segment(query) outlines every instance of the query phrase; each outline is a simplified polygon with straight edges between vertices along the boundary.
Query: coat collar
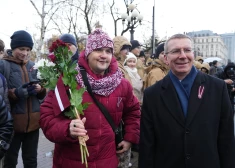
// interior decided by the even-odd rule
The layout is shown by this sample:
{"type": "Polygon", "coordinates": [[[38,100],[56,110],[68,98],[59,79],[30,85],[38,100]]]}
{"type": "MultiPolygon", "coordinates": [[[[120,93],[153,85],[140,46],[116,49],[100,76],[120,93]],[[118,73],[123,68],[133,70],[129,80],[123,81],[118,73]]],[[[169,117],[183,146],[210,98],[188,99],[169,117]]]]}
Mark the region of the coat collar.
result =
{"type": "Polygon", "coordinates": [[[177,93],[173,84],[171,80],[169,75],[167,75],[164,79],[163,77],[162,88],[161,96],[165,105],[168,109],[168,110],[174,119],[177,120],[178,123],[184,127],[185,123],[185,119],[181,105],[177,93]]]}
{"type": "Polygon", "coordinates": [[[205,83],[206,84],[205,74],[201,73],[203,72],[198,72],[198,74],[195,79],[194,83],[192,87],[191,92],[189,99],[188,106],[188,114],[186,120],[186,126],[189,126],[196,114],[199,109],[200,106],[205,94],[205,90],[206,92],[207,90],[205,83]],[[201,93],[201,98],[200,96],[201,93]]]}
{"type": "Polygon", "coordinates": [[[173,84],[168,74],[164,79],[163,78],[161,96],[165,105],[172,116],[172,117],[176,119],[178,123],[184,127],[189,126],[197,112],[203,99],[204,92],[206,91],[205,84],[205,75],[200,72],[199,71],[194,81],[191,91],[188,104],[188,111],[187,116],[185,119],[177,93],[173,84]],[[199,98],[198,94],[199,92],[199,88],[201,85],[201,88],[204,88],[202,96],[202,98],[199,98]]]}

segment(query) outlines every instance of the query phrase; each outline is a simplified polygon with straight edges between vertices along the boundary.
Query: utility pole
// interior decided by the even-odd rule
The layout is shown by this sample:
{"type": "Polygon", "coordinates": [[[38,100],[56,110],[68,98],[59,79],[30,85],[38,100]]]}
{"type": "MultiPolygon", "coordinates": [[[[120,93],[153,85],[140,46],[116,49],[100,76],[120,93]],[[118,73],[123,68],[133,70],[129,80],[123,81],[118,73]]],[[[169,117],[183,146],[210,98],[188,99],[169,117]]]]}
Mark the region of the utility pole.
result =
{"type": "Polygon", "coordinates": [[[156,54],[155,53],[155,0],[154,0],[153,13],[152,29],[152,55],[156,54]]]}

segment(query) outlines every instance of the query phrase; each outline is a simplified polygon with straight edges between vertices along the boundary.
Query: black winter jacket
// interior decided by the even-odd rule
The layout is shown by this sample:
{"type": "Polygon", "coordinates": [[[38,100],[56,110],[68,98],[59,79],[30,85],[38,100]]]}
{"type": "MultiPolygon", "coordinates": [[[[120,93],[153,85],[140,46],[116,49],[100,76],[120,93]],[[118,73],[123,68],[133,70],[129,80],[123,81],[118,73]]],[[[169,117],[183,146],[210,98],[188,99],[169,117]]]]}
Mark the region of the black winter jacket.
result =
{"type": "Polygon", "coordinates": [[[13,120],[9,111],[4,101],[2,96],[0,94],[0,158],[1,160],[4,155],[4,154],[9,147],[11,141],[13,136],[13,120]]]}

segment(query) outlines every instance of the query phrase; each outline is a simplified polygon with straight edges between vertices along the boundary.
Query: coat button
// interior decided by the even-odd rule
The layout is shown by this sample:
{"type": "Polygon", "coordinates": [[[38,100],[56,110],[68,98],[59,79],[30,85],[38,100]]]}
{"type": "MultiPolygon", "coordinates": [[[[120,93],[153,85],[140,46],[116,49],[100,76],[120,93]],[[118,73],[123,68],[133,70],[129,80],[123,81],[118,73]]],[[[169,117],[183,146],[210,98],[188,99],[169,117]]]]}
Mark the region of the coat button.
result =
{"type": "Polygon", "coordinates": [[[188,161],[191,157],[190,156],[190,154],[186,154],[186,158],[188,161]]]}
{"type": "Polygon", "coordinates": [[[190,130],[188,129],[186,129],[185,134],[189,134],[190,132],[190,130]]]}

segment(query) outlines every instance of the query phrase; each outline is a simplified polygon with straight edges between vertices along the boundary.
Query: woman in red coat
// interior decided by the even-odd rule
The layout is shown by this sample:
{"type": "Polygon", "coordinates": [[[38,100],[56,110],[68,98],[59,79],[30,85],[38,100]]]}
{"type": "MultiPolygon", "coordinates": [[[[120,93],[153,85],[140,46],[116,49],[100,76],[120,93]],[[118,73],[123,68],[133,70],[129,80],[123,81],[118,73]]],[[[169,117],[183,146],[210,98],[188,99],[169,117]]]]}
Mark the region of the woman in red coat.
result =
{"type": "MultiPolygon", "coordinates": [[[[116,153],[121,153],[127,151],[133,143],[135,144],[139,142],[140,107],[138,100],[133,94],[132,87],[128,81],[122,77],[122,73],[118,68],[117,60],[113,56],[113,42],[107,34],[100,29],[97,29],[89,35],[85,51],[80,54],[79,61],[79,66],[84,68],[86,70],[88,79],[96,99],[106,107],[117,127],[122,118],[125,124],[125,131],[124,140],[118,146],[123,148],[116,152],[115,137],[113,130],[103,114],[95,104],[91,96],[86,91],[83,95],[83,103],[88,102],[92,103],[84,112],[84,116],[82,116],[82,120],[79,119],[71,120],[60,113],[55,101],[56,100],[54,91],[50,91],[47,97],[41,107],[41,114],[40,125],[46,137],[55,144],[53,163],[53,168],[81,168],[86,166],[81,163],[80,147],[77,136],[89,135],[89,140],[86,142],[90,156],[88,158],[88,168],[117,168],[118,164],[116,153]]],[[[78,84],[78,89],[85,86],[84,85],[80,72],[76,77],[78,84]]],[[[78,66],[78,71],[80,70],[78,66]]]]}

